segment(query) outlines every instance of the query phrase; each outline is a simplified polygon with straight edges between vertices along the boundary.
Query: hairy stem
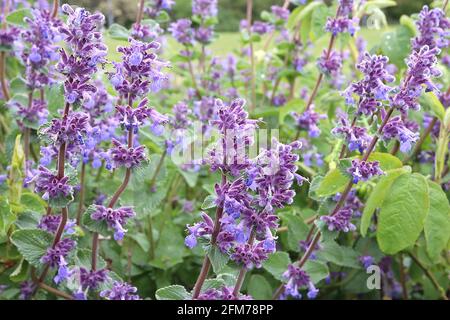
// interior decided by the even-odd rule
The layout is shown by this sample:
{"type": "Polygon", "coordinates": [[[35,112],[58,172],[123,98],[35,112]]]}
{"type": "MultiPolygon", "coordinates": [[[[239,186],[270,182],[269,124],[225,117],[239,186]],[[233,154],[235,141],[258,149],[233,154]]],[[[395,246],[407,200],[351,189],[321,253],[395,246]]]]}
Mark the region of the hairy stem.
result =
{"type": "Polygon", "coordinates": [[[59,0],[54,0],[53,3],[52,11],[51,16],[52,18],[56,18],[58,14],[59,4],[59,0]]]}
{"type": "Polygon", "coordinates": [[[143,13],[145,5],[145,0],[140,0],[136,18],[136,25],[140,26],[143,17],[143,13]]]}
{"type": "Polygon", "coordinates": [[[83,161],[81,168],[80,179],[80,186],[79,199],[79,203],[76,221],[77,225],[80,225],[81,221],[81,219],[84,207],[85,186],[85,177],[86,165],[83,161]]]}
{"type": "MultiPolygon", "coordinates": [[[[245,279],[246,274],[248,270],[245,266],[243,266],[240,271],[238,277],[233,291],[233,295],[237,298],[239,294],[240,290],[245,279]]],[[[256,233],[256,231],[252,228],[249,240],[248,239],[248,243],[251,247],[252,246],[255,239],[256,233]]]]}

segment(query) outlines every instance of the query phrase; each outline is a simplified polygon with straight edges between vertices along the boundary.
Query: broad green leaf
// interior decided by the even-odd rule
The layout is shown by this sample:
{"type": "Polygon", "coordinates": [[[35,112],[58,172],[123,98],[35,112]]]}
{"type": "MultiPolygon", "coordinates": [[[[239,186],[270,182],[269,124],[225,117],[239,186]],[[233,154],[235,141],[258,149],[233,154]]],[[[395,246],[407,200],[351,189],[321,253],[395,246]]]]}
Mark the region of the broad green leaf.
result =
{"type": "Polygon", "coordinates": [[[349,247],[341,246],[334,241],[327,241],[321,243],[322,249],[317,252],[318,259],[323,261],[332,263],[341,266],[353,268],[357,269],[362,267],[361,266],[358,259],[359,257],[359,253],[353,249],[349,247]]]}
{"type": "Polygon", "coordinates": [[[11,237],[11,241],[17,248],[24,258],[26,260],[35,267],[39,267],[41,265],[40,261],[41,257],[45,254],[47,250],[51,245],[53,240],[53,236],[49,233],[42,230],[34,229],[23,229],[14,232],[11,237]]]}
{"type": "Polygon", "coordinates": [[[361,219],[360,229],[362,236],[366,236],[368,228],[369,227],[374,213],[377,208],[381,207],[384,200],[389,191],[391,186],[396,179],[403,174],[407,173],[411,171],[410,167],[406,167],[404,168],[394,169],[386,172],[386,175],[381,178],[372,191],[365,205],[361,219]]]}
{"type": "Polygon", "coordinates": [[[208,195],[205,199],[201,207],[202,210],[205,210],[210,209],[216,207],[216,196],[214,195],[208,195]]]}
{"type": "Polygon", "coordinates": [[[21,199],[21,204],[28,210],[39,213],[43,213],[45,210],[46,206],[46,202],[40,197],[36,194],[28,192],[22,194],[21,199]]]}
{"type": "Polygon", "coordinates": [[[325,6],[319,6],[312,12],[311,19],[311,28],[310,35],[311,41],[314,41],[326,34],[326,32],[324,32],[324,27],[326,23],[329,16],[331,16],[331,11],[329,7],[325,6]]]}
{"type": "Polygon", "coordinates": [[[282,274],[287,270],[288,266],[291,262],[288,253],[280,251],[279,251],[270,255],[268,259],[264,262],[263,267],[278,280],[282,280],[282,274]]]}
{"type": "Polygon", "coordinates": [[[414,36],[417,34],[417,28],[414,20],[410,17],[406,15],[402,15],[400,18],[400,24],[406,26],[411,32],[414,36]]]}
{"type": "Polygon", "coordinates": [[[17,266],[14,271],[10,274],[9,279],[14,282],[20,282],[25,281],[28,277],[28,262],[22,258],[17,266]]]}
{"type": "Polygon", "coordinates": [[[313,260],[308,260],[303,267],[303,270],[308,273],[313,283],[315,283],[315,284],[324,279],[329,275],[329,270],[326,264],[319,261],[313,260]]]}
{"type": "Polygon", "coordinates": [[[424,223],[430,206],[428,191],[428,185],[426,180],[422,175],[414,173],[415,174],[404,174],[394,181],[390,189],[388,194],[382,204],[379,216],[377,235],[377,240],[381,250],[388,254],[394,254],[414,244],[423,229],[424,223]]]}
{"type": "Polygon", "coordinates": [[[155,295],[157,300],[185,300],[190,299],[190,295],[184,287],[180,285],[172,285],[167,287],[161,288],[157,290],[155,295]]]}
{"type": "Polygon", "coordinates": [[[212,246],[208,252],[208,256],[213,267],[214,272],[217,274],[225,267],[229,259],[228,255],[221,252],[219,248],[216,246],[212,246]]]}
{"type": "Polygon", "coordinates": [[[437,183],[428,180],[430,205],[428,214],[425,221],[424,230],[425,235],[427,252],[432,261],[437,261],[440,254],[446,247],[450,237],[450,208],[448,199],[442,189],[437,183]]]}
{"type": "Polygon", "coordinates": [[[294,11],[290,18],[288,22],[288,28],[292,29],[296,27],[299,22],[304,20],[305,18],[310,17],[312,13],[317,7],[324,6],[324,4],[320,2],[313,1],[304,7],[301,8],[301,10],[297,9],[295,9],[299,11],[294,11]]]}
{"type": "Polygon", "coordinates": [[[412,31],[407,27],[403,25],[399,25],[394,31],[385,33],[381,41],[381,47],[383,54],[388,56],[391,62],[402,68],[405,66],[404,61],[410,51],[410,40],[414,35],[412,31]]]}
{"type": "Polygon", "coordinates": [[[259,300],[266,300],[271,299],[273,292],[271,285],[270,285],[263,275],[252,275],[249,281],[247,289],[248,292],[254,299],[259,300]]]}
{"type": "Polygon", "coordinates": [[[400,168],[403,166],[402,161],[398,158],[388,153],[374,152],[369,156],[368,161],[379,161],[380,165],[380,168],[384,171],[400,168]]]}
{"type": "Polygon", "coordinates": [[[327,173],[320,184],[316,191],[317,196],[322,197],[330,196],[339,192],[343,191],[345,187],[349,182],[350,178],[342,174],[342,173],[337,167],[327,173]]]}
{"type": "Polygon", "coordinates": [[[55,84],[51,86],[48,88],[46,96],[48,107],[48,109],[51,115],[55,116],[59,116],[59,112],[58,111],[63,109],[65,104],[64,91],[64,89],[63,84],[55,84]]]}
{"type": "Polygon", "coordinates": [[[157,246],[155,250],[155,258],[148,263],[151,265],[165,270],[178,264],[182,262],[186,251],[186,247],[184,243],[184,239],[181,233],[180,227],[177,226],[170,222],[166,222],[165,228],[160,232],[160,237],[157,246]]]}
{"type": "Polygon", "coordinates": [[[8,180],[7,179],[9,190],[9,200],[10,204],[19,204],[22,192],[23,186],[23,182],[25,163],[25,158],[23,149],[21,141],[21,136],[20,134],[16,136],[12,157],[11,164],[9,171],[8,180]]]}
{"type": "MultiPolygon", "coordinates": [[[[84,268],[88,270],[90,270],[92,261],[92,251],[89,249],[83,248],[77,250],[76,257],[75,256],[76,265],[84,268]]],[[[106,268],[107,264],[103,258],[99,255],[97,257],[97,269],[101,269],[106,268]]]]}
{"type": "Polygon", "coordinates": [[[29,9],[24,8],[24,9],[15,10],[6,17],[6,21],[10,24],[11,24],[22,27],[27,27],[28,25],[24,20],[25,17],[32,18],[33,16],[31,10],[29,9]]]}
{"type": "Polygon", "coordinates": [[[305,239],[309,231],[309,227],[305,224],[302,218],[298,215],[296,215],[292,212],[287,212],[283,213],[280,213],[281,218],[285,223],[288,229],[287,233],[287,237],[289,248],[294,251],[299,252],[299,242],[305,239]]]}
{"type": "Polygon", "coordinates": [[[148,238],[144,233],[138,232],[134,232],[136,233],[130,233],[129,236],[131,238],[136,241],[136,242],[141,248],[144,252],[148,252],[150,249],[150,243],[148,238]]]}
{"type": "Polygon", "coordinates": [[[202,292],[212,288],[219,288],[225,285],[225,281],[224,280],[219,278],[214,278],[216,279],[206,279],[202,286],[202,292]]]}

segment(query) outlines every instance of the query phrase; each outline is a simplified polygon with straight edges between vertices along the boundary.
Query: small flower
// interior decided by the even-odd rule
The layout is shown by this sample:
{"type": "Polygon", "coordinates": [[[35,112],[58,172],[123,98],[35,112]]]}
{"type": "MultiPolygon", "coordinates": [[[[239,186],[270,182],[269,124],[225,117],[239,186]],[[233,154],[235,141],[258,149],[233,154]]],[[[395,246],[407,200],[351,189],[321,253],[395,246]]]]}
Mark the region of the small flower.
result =
{"type": "Polygon", "coordinates": [[[318,61],[318,65],[320,72],[321,72],[327,75],[337,72],[341,69],[342,65],[342,56],[338,53],[335,51],[331,51],[329,55],[327,51],[328,50],[324,50],[321,56],[318,61]]]}
{"type": "Polygon", "coordinates": [[[168,30],[172,33],[172,35],[177,41],[183,45],[192,45],[194,41],[194,31],[192,27],[191,28],[192,23],[191,20],[187,19],[180,19],[175,22],[171,23],[171,24],[168,30]]]}
{"type": "Polygon", "coordinates": [[[76,244],[74,240],[67,238],[60,241],[53,247],[48,249],[46,254],[41,258],[41,262],[47,264],[53,268],[58,267],[58,272],[54,279],[55,283],[59,283],[64,280],[68,278],[71,273],[67,267],[67,261],[65,260],[76,244]]]}
{"type": "Polygon", "coordinates": [[[375,176],[384,174],[384,172],[380,169],[378,160],[373,162],[354,159],[352,162],[351,167],[347,169],[347,172],[351,174],[353,178],[353,183],[357,184],[360,181],[366,181],[375,176]]]}
{"type": "Polygon", "coordinates": [[[146,159],[145,152],[145,146],[132,147],[128,148],[125,144],[121,144],[118,140],[114,139],[112,141],[113,147],[110,152],[111,154],[111,158],[116,168],[123,166],[127,168],[133,168],[139,166],[146,159]]]}
{"type": "Polygon", "coordinates": [[[237,263],[243,265],[245,268],[250,269],[254,267],[259,268],[261,267],[263,262],[268,259],[268,255],[273,251],[269,251],[264,248],[264,242],[259,242],[255,244],[243,243],[239,243],[235,246],[234,251],[231,255],[231,259],[237,263]]]}
{"type": "Polygon", "coordinates": [[[286,298],[289,296],[300,299],[302,297],[298,290],[304,287],[308,287],[308,298],[313,299],[317,296],[318,292],[314,285],[310,279],[309,275],[304,271],[292,264],[290,264],[287,271],[282,274],[283,278],[288,282],[284,286],[284,292],[281,298],[286,298]]]}
{"type": "Polygon", "coordinates": [[[400,151],[404,153],[408,153],[411,149],[413,144],[418,140],[419,136],[419,132],[413,132],[407,128],[400,115],[389,120],[383,129],[382,135],[383,139],[387,141],[394,138],[398,139],[400,143],[400,151]]]}
{"type": "Polygon", "coordinates": [[[295,120],[298,127],[300,129],[308,131],[309,136],[313,138],[318,137],[321,132],[318,126],[320,120],[325,119],[326,115],[318,113],[314,111],[314,104],[309,109],[301,113],[294,112],[290,113],[295,120]]]}
{"type": "Polygon", "coordinates": [[[39,172],[36,178],[35,192],[44,192],[42,198],[45,200],[53,199],[61,197],[67,197],[71,195],[73,191],[73,187],[68,184],[69,179],[66,175],[60,178],[54,173],[48,169],[42,166],[39,166],[39,172]]]}
{"type": "Polygon", "coordinates": [[[99,285],[105,282],[108,278],[108,270],[104,269],[98,270],[86,270],[85,268],[81,267],[80,268],[80,282],[81,288],[83,291],[88,290],[94,290],[98,289],[99,285]]]}
{"type": "MultiPolygon", "coordinates": [[[[38,228],[43,230],[54,234],[57,230],[61,221],[61,215],[44,215],[40,220],[39,225],[38,223],[38,228]]],[[[76,224],[75,220],[69,220],[66,224],[64,229],[66,234],[70,235],[71,234],[75,233],[74,227],[76,224]]]]}
{"type": "Polygon", "coordinates": [[[234,295],[233,290],[234,292],[234,287],[223,287],[216,289],[217,288],[212,288],[208,289],[200,294],[197,299],[198,300],[252,300],[252,296],[246,295],[238,294],[238,296],[234,295]]]}
{"type": "Polygon", "coordinates": [[[73,143],[79,145],[84,144],[84,136],[87,132],[89,128],[89,124],[88,122],[89,118],[87,114],[80,112],[71,112],[67,118],[59,119],[52,119],[50,126],[45,128],[41,130],[41,133],[47,135],[54,141],[59,145],[63,143],[73,143]]]}
{"type": "Polygon", "coordinates": [[[335,215],[326,216],[322,216],[320,219],[325,222],[328,227],[329,232],[330,231],[340,231],[347,232],[356,230],[356,226],[351,223],[351,219],[353,214],[352,210],[351,210],[347,208],[343,208],[338,211],[335,215]]]}
{"type": "Polygon", "coordinates": [[[123,239],[124,235],[127,231],[123,227],[127,222],[128,219],[134,217],[135,213],[131,207],[122,207],[115,209],[105,207],[101,205],[95,205],[95,211],[91,215],[91,219],[98,221],[105,221],[110,228],[114,229],[114,239],[118,241],[123,239]]]}
{"type": "Polygon", "coordinates": [[[359,259],[360,262],[365,269],[369,268],[372,265],[374,265],[375,261],[373,257],[371,256],[360,256],[359,259]]]}
{"type": "Polygon", "coordinates": [[[197,238],[202,237],[206,235],[211,235],[213,231],[214,226],[214,222],[213,221],[205,212],[201,214],[203,221],[199,222],[191,226],[187,225],[187,227],[189,234],[185,239],[185,245],[191,249],[197,245],[197,238]]]}
{"type": "Polygon", "coordinates": [[[108,300],[140,300],[140,297],[136,294],[135,293],[137,292],[137,288],[132,286],[129,284],[125,282],[121,282],[115,281],[112,289],[108,290],[105,290],[100,293],[100,296],[108,300]]]}

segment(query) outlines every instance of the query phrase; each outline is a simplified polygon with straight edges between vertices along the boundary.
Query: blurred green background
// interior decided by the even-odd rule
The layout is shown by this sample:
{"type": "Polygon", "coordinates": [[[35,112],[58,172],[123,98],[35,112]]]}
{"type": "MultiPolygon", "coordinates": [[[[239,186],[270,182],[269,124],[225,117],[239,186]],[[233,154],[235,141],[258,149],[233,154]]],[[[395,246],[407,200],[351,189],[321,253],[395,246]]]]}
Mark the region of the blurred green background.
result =
{"type": "MultiPolygon", "coordinates": [[[[113,22],[119,23],[127,26],[131,24],[135,18],[138,0],[74,0],[65,2],[75,5],[83,6],[93,10],[98,9],[107,16],[109,25],[113,22]]],[[[217,27],[217,31],[226,31],[230,32],[237,31],[241,19],[245,18],[246,6],[246,0],[218,0],[219,4],[219,23],[217,27]]],[[[432,0],[397,0],[397,6],[384,10],[389,21],[393,22],[398,21],[399,17],[403,14],[409,15],[416,12],[419,12],[424,4],[429,4],[432,0]]],[[[173,18],[188,17],[191,15],[191,0],[176,0],[176,4],[173,10],[170,14],[173,18]]],[[[254,3],[254,16],[257,20],[261,11],[265,10],[269,10],[271,5],[282,5],[283,0],[256,0],[254,3]]]]}

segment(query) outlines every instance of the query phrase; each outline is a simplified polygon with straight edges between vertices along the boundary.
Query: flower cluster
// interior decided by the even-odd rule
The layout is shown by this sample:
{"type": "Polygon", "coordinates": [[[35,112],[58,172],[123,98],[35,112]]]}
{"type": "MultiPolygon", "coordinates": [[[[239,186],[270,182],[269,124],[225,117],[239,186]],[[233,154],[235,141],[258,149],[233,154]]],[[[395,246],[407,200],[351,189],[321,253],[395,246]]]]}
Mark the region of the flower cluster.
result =
{"type": "Polygon", "coordinates": [[[136,132],[137,134],[139,126],[143,124],[146,119],[151,119],[153,126],[158,126],[169,121],[168,117],[164,116],[154,109],[147,107],[148,99],[144,98],[138,105],[136,108],[132,108],[130,105],[124,106],[117,106],[116,108],[120,115],[120,124],[124,130],[136,132]]]}
{"type": "Polygon", "coordinates": [[[73,239],[65,238],[57,243],[54,247],[48,249],[45,255],[41,258],[41,262],[45,264],[49,264],[49,266],[53,268],[58,267],[58,272],[54,279],[55,283],[59,283],[67,278],[71,274],[67,266],[68,264],[66,260],[67,257],[72,250],[76,245],[76,243],[73,239]]]}
{"type": "Polygon", "coordinates": [[[84,140],[83,136],[87,133],[89,126],[89,118],[87,114],[82,112],[74,112],[69,114],[66,118],[58,119],[53,119],[48,127],[41,129],[41,133],[46,135],[52,139],[57,145],[61,145],[63,143],[67,144],[72,143],[78,145],[84,144],[84,140]]]}
{"type": "Polygon", "coordinates": [[[180,19],[175,22],[171,23],[171,24],[168,30],[169,30],[174,38],[181,44],[186,46],[191,45],[193,44],[194,40],[194,30],[192,27],[192,21],[188,19],[180,19]]]}
{"type": "MultiPolygon", "coordinates": [[[[39,225],[38,223],[38,228],[51,233],[54,234],[57,230],[62,218],[61,215],[44,215],[40,220],[39,225]]],[[[69,235],[75,233],[74,227],[75,225],[75,220],[70,220],[65,226],[64,228],[65,234],[69,235]]]]}
{"type": "Polygon", "coordinates": [[[40,99],[33,99],[30,106],[25,106],[17,102],[17,115],[20,120],[26,125],[30,125],[37,126],[43,125],[47,121],[48,113],[47,106],[46,102],[40,99]]]}
{"type": "Polygon", "coordinates": [[[301,113],[293,112],[291,114],[294,119],[299,130],[304,130],[308,131],[309,136],[313,138],[318,137],[321,132],[318,126],[320,120],[325,119],[326,115],[318,113],[314,111],[314,105],[311,105],[309,109],[301,113]]]}
{"type": "Polygon", "coordinates": [[[175,1],[173,0],[151,0],[145,8],[144,11],[152,18],[153,18],[157,17],[160,12],[164,10],[171,10],[174,5],[175,5],[175,1]]]}
{"type": "Polygon", "coordinates": [[[108,300],[140,300],[140,297],[136,294],[135,293],[137,292],[137,288],[132,286],[129,284],[124,282],[120,282],[116,281],[111,289],[102,291],[100,294],[100,296],[108,300]]]}
{"type": "Polygon", "coordinates": [[[449,46],[449,41],[448,37],[450,29],[450,20],[442,9],[438,8],[430,9],[425,5],[419,14],[419,19],[416,23],[419,35],[412,40],[412,45],[414,50],[419,51],[425,45],[431,49],[436,47],[441,48],[445,48],[449,46]]]}
{"type": "Polygon", "coordinates": [[[110,79],[113,86],[128,102],[134,100],[135,98],[145,96],[150,90],[158,92],[163,82],[167,80],[167,76],[161,70],[169,65],[168,63],[158,59],[158,56],[152,51],[160,49],[160,44],[157,42],[146,43],[130,38],[128,47],[119,47],[117,51],[122,54],[122,62],[114,62],[115,72],[110,74],[110,79]]]}
{"type": "Polygon", "coordinates": [[[281,297],[285,299],[289,296],[299,299],[303,298],[299,291],[303,287],[307,287],[308,291],[307,295],[310,300],[316,298],[319,291],[320,290],[316,289],[308,274],[304,271],[294,265],[290,264],[287,270],[284,274],[283,272],[283,277],[287,282],[284,286],[284,292],[281,297]]]}
{"type": "Polygon", "coordinates": [[[113,147],[110,151],[112,160],[115,168],[121,167],[122,166],[126,168],[133,168],[139,166],[142,162],[146,160],[145,150],[144,146],[133,147],[129,147],[121,143],[118,140],[114,139],[112,141],[113,147]]]}
{"type": "Polygon", "coordinates": [[[340,116],[340,126],[335,127],[332,131],[332,134],[343,137],[348,146],[348,148],[351,152],[357,150],[362,154],[369,144],[371,140],[371,136],[368,135],[366,128],[357,126],[350,124],[346,116],[340,116]]]}
{"type": "Polygon", "coordinates": [[[350,222],[353,214],[352,210],[347,208],[343,208],[338,211],[335,215],[322,216],[320,219],[328,226],[328,230],[333,231],[340,231],[347,232],[356,230],[356,226],[350,222]]]}
{"type": "Polygon", "coordinates": [[[318,60],[317,64],[319,69],[321,73],[328,75],[330,75],[338,73],[342,66],[342,57],[338,52],[334,51],[330,51],[324,50],[321,56],[318,60]]]}
{"type": "Polygon", "coordinates": [[[197,244],[197,238],[202,237],[206,235],[211,235],[213,231],[214,226],[214,222],[213,221],[205,212],[201,214],[203,221],[199,222],[191,226],[187,225],[187,227],[189,234],[185,239],[185,243],[187,247],[192,248],[196,246],[197,244]]]}
{"type": "Polygon", "coordinates": [[[197,299],[198,300],[252,300],[252,297],[248,295],[244,295],[240,294],[237,297],[233,292],[234,287],[224,287],[226,286],[216,289],[217,288],[212,288],[208,289],[201,293],[197,299]]]}
{"type": "Polygon", "coordinates": [[[371,115],[378,111],[382,103],[376,100],[386,100],[391,90],[391,88],[384,83],[394,82],[395,78],[388,72],[387,67],[389,60],[387,57],[379,55],[371,55],[366,52],[362,57],[356,68],[363,73],[364,77],[360,81],[353,83],[345,90],[343,94],[346,99],[347,104],[354,105],[355,101],[352,94],[358,95],[359,99],[357,110],[359,114],[371,115]]]}
{"type": "Polygon", "coordinates": [[[217,6],[217,0],[193,0],[192,3],[192,13],[193,15],[197,15],[201,17],[213,17],[217,16],[218,11],[217,6]]]}
{"type": "Polygon", "coordinates": [[[105,221],[109,226],[115,230],[114,235],[114,240],[123,240],[124,235],[127,231],[123,227],[127,222],[128,219],[134,217],[135,213],[131,207],[123,207],[115,209],[105,207],[101,205],[95,205],[95,211],[91,215],[91,219],[98,221],[105,221]]]}
{"type": "Polygon", "coordinates": [[[383,175],[384,173],[379,166],[379,161],[366,161],[355,159],[351,163],[351,167],[346,170],[353,178],[353,183],[356,184],[360,181],[366,181],[375,176],[379,175],[383,175]]]}
{"type": "Polygon", "coordinates": [[[73,191],[73,187],[69,183],[69,177],[65,176],[60,178],[52,171],[40,165],[38,174],[36,178],[35,191],[40,193],[42,192],[44,193],[42,197],[44,200],[48,200],[63,197],[67,197],[71,195],[73,191]]]}
{"type": "Polygon", "coordinates": [[[353,0],[340,0],[338,10],[335,18],[329,18],[325,26],[325,30],[332,33],[336,37],[339,33],[348,32],[352,37],[359,28],[358,23],[359,25],[359,19],[356,17],[350,18],[353,10],[353,0]]]}
{"type": "Polygon", "coordinates": [[[391,139],[397,139],[400,143],[400,151],[404,153],[408,153],[411,149],[413,144],[417,141],[419,137],[419,133],[411,131],[407,126],[400,116],[396,116],[388,121],[383,130],[382,134],[382,138],[387,141],[391,139]]]}

